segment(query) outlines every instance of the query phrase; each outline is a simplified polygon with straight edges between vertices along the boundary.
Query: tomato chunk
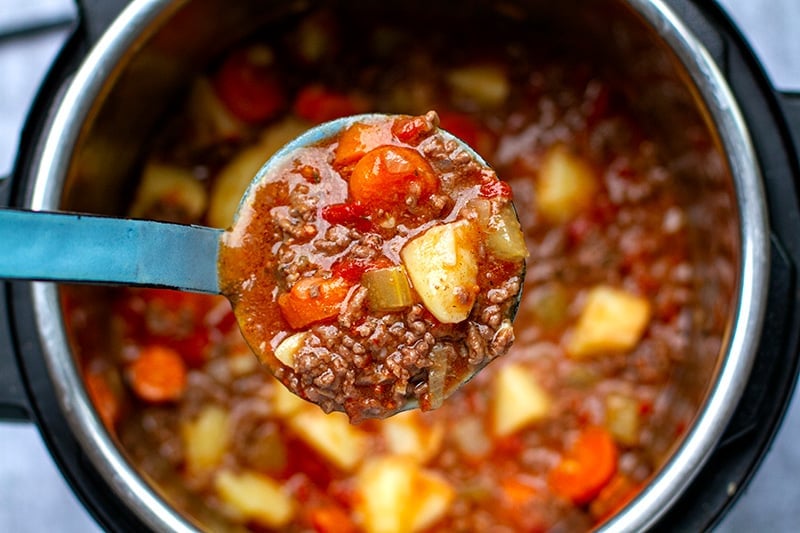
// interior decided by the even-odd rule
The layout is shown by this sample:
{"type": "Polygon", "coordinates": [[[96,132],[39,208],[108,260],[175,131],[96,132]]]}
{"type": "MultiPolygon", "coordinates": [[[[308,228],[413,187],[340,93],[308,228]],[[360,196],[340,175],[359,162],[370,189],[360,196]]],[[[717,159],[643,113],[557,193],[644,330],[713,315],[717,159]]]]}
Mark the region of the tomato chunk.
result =
{"type": "Polygon", "coordinates": [[[588,427],[582,431],[573,445],[561,461],[551,472],[549,478],[549,483],[553,492],[577,505],[583,505],[594,499],[609,482],[617,470],[618,450],[609,432],[601,427],[588,427]]]}
{"type": "Polygon", "coordinates": [[[355,166],[349,181],[349,191],[354,200],[365,205],[392,211],[399,211],[406,208],[406,198],[410,196],[415,197],[417,201],[423,201],[438,190],[439,181],[433,169],[420,153],[411,148],[394,146],[381,146],[369,152],[361,158],[355,166]]]}
{"type": "Polygon", "coordinates": [[[362,99],[328,89],[321,85],[314,84],[306,87],[299,92],[294,104],[294,111],[297,116],[313,123],[321,123],[339,118],[364,112],[368,106],[362,99]]]}
{"type": "Polygon", "coordinates": [[[274,58],[271,49],[263,45],[254,45],[237,51],[226,58],[214,79],[214,86],[221,99],[232,113],[245,122],[260,122],[274,117],[285,107],[285,95],[274,66],[274,58]]]}
{"type": "Polygon", "coordinates": [[[322,208],[321,213],[322,218],[331,224],[335,224],[353,227],[359,231],[369,231],[372,227],[372,223],[368,218],[369,210],[363,205],[356,202],[351,203],[331,204],[322,208]]]}
{"type": "Polygon", "coordinates": [[[284,317],[291,327],[295,329],[302,328],[310,324],[337,316],[341,305],[348,295],[351,284],[341,277],[326,278],[318,277],[301,278],[288,293],[281,294],[278,298],[278,303],[284,317]]]}

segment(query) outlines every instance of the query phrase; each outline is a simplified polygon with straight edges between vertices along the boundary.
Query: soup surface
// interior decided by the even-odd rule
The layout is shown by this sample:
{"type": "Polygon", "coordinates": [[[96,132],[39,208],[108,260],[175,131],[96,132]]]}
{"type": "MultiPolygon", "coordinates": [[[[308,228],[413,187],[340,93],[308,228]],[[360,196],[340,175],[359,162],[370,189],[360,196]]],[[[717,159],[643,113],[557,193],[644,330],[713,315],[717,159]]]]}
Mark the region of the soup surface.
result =
{"type": "MultiPolygon", "coordinates": [[[[225,299],[170,291],[72,287],[64,289],[65,314],[90,395],[104,423],[135,466],[153,482],[173,505],[211,530],[235,529],[336,532],[586,530],[606,519],[627,503],[664,461],[669,446],[682,436],[695,406],[669,391],[672,373],[686,362],[700,305],[695,298],[699,275],[689,255],[689,216],[680,201],[675,178],[641,117],[633,112],[637,91],[588,62],[548,53],[525,40],[495,47],[453,28],[433,32],[317,11],[261,34],[231,50],[193,83],[180,110],[167,120],[143,166],[130,215],[228,227],[245,188],[269,154],[313,124],[341,116],[370,111],[416,114],[437,110],[444,128],[472,145],[511,187],[530,256],[511,349],[435,410],[407,412],[384,420],[351,424],[343,413],[328,414],[290,393],[251,355],[225,299]]],[[[691,152],[684,154],[684,168],[701,170],[713,159],[714,145],[699,138],[691,152]]],[[[386,335],[412,335],[420,316],[409,316],[403,325],[385,327],[386,335]]],[[[711,327],[703,348],[715,354],[722,341],[711,327]]],[[[722,259],[713,268],[734,270],[722,259]]]]}

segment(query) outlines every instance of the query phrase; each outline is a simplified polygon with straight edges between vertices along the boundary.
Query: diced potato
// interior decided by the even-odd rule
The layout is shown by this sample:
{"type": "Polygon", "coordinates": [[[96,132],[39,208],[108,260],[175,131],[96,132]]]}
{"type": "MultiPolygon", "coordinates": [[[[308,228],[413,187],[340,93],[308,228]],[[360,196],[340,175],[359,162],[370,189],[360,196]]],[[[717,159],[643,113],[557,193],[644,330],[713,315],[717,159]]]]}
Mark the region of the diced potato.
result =
{"type": "Polygon", "coordinates": [[[197,472],[209,469],[218,465],[221,461],[229,443],[229,414],[227,410],[215,405],[210,405],[203,408],[199,415],[191,421],[182,424],[181,433],[188,471],[197,472]]]}
{"type": "Polygon", "coordinates": [[[233,218],[238,208],[241,199],[251,182],[265,162],[277,151],[308,128],[307,124],[294,119],[287,119],[267,129],[258,143],[243,149],[221,170],[216,178],[211,194],[208,216],[208,222],[212,227],[227,228],[233,223],[233,218]]]}
{"type": "Polygon", "coordinates": [[[458,95],[469,98],[479,105],[485,108],[493,108],[502,105],[506,100],[510,91],[510,87],[508,77],[504,69],[497,65],[471,65],[451,70],[447,77],[448,84],[458,95]]]}
{"type": "Polygon", "coordinates": [[[567,344],[567,351],[570,356],[577,358],[612,352],[628,351],[638,343],[649,321],[652,307],[647,299],[620,289],[601,285],[590,290],[574,331],[567,344]]]}
{"type": "Polygon", "coordinates": [[[624,445],[631,446],[637,445],[639,441],[639,432],[641,424],[639,403],[636,399],[626,395],[618,394],[610,394],[606,399],[606,418],[605,425],[617,442],[624,445]]]}
{"type": "Polygon", "coordinates": [[[196,179],[191,171],[187,169],[161,163],[149,162],[145,168],[132,205],[130,211],[130,216],[136,218],[149,218],[153,216],[163,217],[165,213],[175,214],[178,222],[197,222],[205,211],[207,203],[207,196],[204,186],[196,179]]]}
{"type": "Polygon", "coordinates": [[[453,500],[455,493],[452,487],[440,477],[419,467],[414,461],[407,457],[397,456],[387,456],[371,460],[360,470],[356,480],[356,509],[366,533],[399,533],[420,531],[431,526],[444,516],[453,500]]]}
{"type": "Polygon", "coordinates": [[[413,301],[411,290],[404,266],[400,265],[386,268],[377,269],[364,273],[361,279],[361,284],[367,288],[367,299],[371,309],[378,311],[390,311],[402,309],[411,305],[413,301]]]}
{"type": "Polygon", "coordinates": [[[279,417],[289,417],[303,409],[310,406],[309,402],[304,400],[285,387],[281,382],[276,379],[273,386],[272,405],[274,410],[279,417]]]}
{"type": "Polygon", "coordinates": [[[296,505],[293,499],[282,488],[280,483],[262,474],[250,471],[234,472],[227,470],[222,470],[215,476],[214,485],[217,493],[222,501],[229,506],[246,521],[252,521],[269,528],[279,528],[287,525],[293,516],[296,505]]]}
{"type": "Polygon", "coordinates": [[[381,424],[381,431],[388,448],[393,454],[407,456],[422,464],[428,461],[440,451],[444,437],[444,426],[439,423],[427,427],[422,421],[420,413],[416,411],[406,411],[385,419],[381,424]]]}
{"type": "Polygon", "coordinates": [[[498,214],[491,216],[487,224],[486,239],[487,248],[498,258],[509,261],[515,261],[525,259],[529,255],[520,223],[512,206],[508,205],[502,208],[498,214]]]}
{"type": "Polygon", "coordinates": [[[283,340],[280,343],[274,351],[274,355],[280,362],[289,367],[294,367],[294,358],[296,353],[301,349],[309,335],[307,331],[297,333],[293,334],[283,340]]]}
{"type": "Polygon", "coordinates": [[[500,368],[493,382],[493,396],[492,413],[493,433],[497,436],[507,436],[533,423],[543,420],[549,415],[551,406],[551,399],[545,390],[539,385],[531,371],[521,364],[513,363],[500,368]]]}
{"type": "Polygon", "coordinates": [[[188,99],[187,114],[191,123],[191,136],[187,141],[198,150],[223,142],[241,139],[246,129],[245,125],[229,111],[227,107],[221,101],[208,78],[203,77],[198,79],[193,85],[188,99]]]}
{"type": "Polygon", "coordinates": [[[364,431],[350,424],[349,420],[346,415],[338,412],[327,414],[316,408],[298,410],[289,420],[289,426],[303,441],[344,471],[350,471],[354,469],[364,455],[369,443],[369,437],[364,431]]]}
{"type": "Polygon", "coordinates": [[[590,206],[598,186],[597,179],[594,171],[588,162],[561,145],[555,145],[545,154],[536,184],[536,192],[535,201],[537,209],[545,219],[555,223],[562,223],[570,220],[590,206]]]}
{"type": "Polygon", "coordinates": [[[466,220],[459,221],[432,227],[406,244],[401,253],[402,260],[414,287],[426,308],[442,323],[459,323],[467,318],[474,304],[478,290],[477,282],[478,268],[476,253],[478,232],[473,224],[466,220]]]}

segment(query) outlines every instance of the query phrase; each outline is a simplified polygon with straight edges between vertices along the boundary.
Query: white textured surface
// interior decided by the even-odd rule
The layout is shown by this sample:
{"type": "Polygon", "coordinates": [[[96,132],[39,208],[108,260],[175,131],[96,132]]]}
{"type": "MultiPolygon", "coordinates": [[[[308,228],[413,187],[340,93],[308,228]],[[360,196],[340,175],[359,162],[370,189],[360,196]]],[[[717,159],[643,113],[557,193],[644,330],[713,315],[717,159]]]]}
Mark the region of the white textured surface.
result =
{"type": "MultiPolygon", "coordinates": [[[[29,425],[0,423],[0,532],[31,533],[47,531],[86,533],[98,530],[57,471],[35,428],[29,425]]],[[[725,519],[718,531],[728,533],[762,531],[767,532],[797,532],[800,522],[800,484],[796,481],[800,469],[800,400],[796,396],[773,447],[755,478],[735,508],[725,519]]],[[[800,39],[796,36],[800,23],[800,0],[720,0],[743,30],[778,88],[800,90],[800,39]]],[[[18,133],[33,94],[63,38],[62,34],[54,33],[8,44],[0,41],[0,177],[9,173],[18,141],[18,133]]],[[[45,18],[75,12],[72,0],[0,0],[0,31],[32,17],[45,18]]]]}

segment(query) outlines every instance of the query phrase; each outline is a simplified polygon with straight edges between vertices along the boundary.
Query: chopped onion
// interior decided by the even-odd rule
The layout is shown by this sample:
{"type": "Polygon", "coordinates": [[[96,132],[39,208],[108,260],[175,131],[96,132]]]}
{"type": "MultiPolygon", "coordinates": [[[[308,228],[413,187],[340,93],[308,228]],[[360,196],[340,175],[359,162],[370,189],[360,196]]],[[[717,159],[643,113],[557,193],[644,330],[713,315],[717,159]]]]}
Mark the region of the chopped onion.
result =
{"type": "Polygon", "coordinates": [[[431,359],[432,363],[428,372],[428,384],[430,400],[429,407],[432,409],[440,408],[445,398],[445,386],[449,363],[448,362],[448,355],[449,349],[435,345],[431,350],[431,359]]]}

